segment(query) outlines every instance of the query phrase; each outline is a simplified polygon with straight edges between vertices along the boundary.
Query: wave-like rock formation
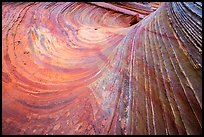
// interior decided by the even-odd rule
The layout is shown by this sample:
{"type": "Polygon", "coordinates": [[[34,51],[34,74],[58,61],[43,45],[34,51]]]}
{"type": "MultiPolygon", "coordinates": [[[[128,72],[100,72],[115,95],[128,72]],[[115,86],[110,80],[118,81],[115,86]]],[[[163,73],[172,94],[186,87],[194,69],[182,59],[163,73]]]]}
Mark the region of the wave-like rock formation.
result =
{"type": "Polygon", "coordinates": [[[198,2],[168,3],[133,3],[129,2],[93,3],[70,2],[62,3],[47,2],[3,3],[2,8],[2,93],[2,127],[3,134],[152,134],[162,135],[167,134],[202,134],[202,49],[202,3],[198,2]]]}

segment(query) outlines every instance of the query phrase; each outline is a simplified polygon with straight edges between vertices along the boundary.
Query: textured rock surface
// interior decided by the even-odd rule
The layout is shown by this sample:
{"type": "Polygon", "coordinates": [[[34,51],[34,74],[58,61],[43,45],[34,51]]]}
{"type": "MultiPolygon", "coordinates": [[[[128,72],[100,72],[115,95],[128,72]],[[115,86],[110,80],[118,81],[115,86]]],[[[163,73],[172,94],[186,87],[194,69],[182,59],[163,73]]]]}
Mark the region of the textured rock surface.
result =
{"type": "Polygon", "coordinates": [[[3,84],[2,91],[2,127],[3,134],[152,134],[202,134],[202,55],[202,21],[202,3],[128,3],[59,3],[3,3],[2,10],[2,80],[3,84]]]}

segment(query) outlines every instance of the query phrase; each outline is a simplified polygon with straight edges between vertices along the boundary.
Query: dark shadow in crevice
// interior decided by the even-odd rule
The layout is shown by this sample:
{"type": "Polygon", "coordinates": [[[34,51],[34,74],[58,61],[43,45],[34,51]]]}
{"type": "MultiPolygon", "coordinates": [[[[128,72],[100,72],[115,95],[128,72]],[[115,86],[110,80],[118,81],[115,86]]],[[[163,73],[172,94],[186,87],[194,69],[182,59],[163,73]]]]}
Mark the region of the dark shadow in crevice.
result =
{"type": "Polygon", "coordinates": [[[129,24],[130,24],[130,26],[137,24],[141,19],[139,19],[139,15],[137,15],[133,16],[133,17],[129,24]]]}

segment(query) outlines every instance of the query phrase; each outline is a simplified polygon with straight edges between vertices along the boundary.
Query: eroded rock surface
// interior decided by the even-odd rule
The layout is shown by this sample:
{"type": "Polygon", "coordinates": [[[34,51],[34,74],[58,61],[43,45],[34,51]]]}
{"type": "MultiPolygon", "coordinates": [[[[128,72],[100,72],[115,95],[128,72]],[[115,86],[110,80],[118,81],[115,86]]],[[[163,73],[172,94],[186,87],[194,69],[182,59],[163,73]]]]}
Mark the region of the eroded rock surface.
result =
{"type": "Polygon", "coordinates": [[[52,3],[47,2],[23,3],[3,3],[2,10],[2,90],[2,127],[3,134],[144,134],[157,134],[161,135],[168,134],[202,134],[202,49],[202,3],[198,2],[192,3],[131,3],[127,2],[121,3],[77,3],[62,2],[52,3]]]}

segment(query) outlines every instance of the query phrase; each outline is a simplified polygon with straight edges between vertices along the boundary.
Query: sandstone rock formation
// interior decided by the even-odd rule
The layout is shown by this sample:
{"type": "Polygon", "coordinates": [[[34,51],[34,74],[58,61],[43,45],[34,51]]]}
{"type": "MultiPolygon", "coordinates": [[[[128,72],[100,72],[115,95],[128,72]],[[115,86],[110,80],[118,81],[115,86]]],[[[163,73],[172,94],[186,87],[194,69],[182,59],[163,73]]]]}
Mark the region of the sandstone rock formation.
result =
{"type": "Polygon", "coordinates": [[[133,3],[129,2],[119,3],[106,3],[58,2],[31,2],[3,3],[2,8],[2,102],[2,134],[137,134],[163,135],[168,134],[202,134],[202,38],[202,3],[198,2],[166,3],[133,3]]]}

